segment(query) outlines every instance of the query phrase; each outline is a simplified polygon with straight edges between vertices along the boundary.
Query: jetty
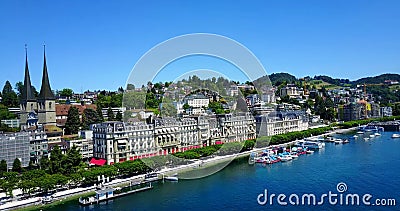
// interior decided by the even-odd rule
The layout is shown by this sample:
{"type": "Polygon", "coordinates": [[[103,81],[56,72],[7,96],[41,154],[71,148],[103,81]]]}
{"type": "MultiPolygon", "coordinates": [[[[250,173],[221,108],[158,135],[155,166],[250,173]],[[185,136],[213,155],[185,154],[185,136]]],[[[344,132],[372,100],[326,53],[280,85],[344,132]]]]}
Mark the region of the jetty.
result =
{"type": "Polygon", "coordinates": [[[95,191],[95,196],[93,196],[85,198],[79,198],[79,203],[84,206],[93,204],[97,204],[103,201],[106,201],[119,197],[147,190],[152,189],[153,187],[150,182],[149,184],[148,182],[149,186],[138,188],[131,190],[123,191],[123,189],[128,188],[132,188],[132,186],[124,187],[125,188],[120,188],[104,187],[100,189],[95,191]]]}
{"type": "Polygon", "coordinates": [[[398,120],[396,121],[379,122],[372,122],[368,124],[368,126],[375,127],[380,127],[384,128],[385,131],[400,131],[400,121],[398,120]]]}

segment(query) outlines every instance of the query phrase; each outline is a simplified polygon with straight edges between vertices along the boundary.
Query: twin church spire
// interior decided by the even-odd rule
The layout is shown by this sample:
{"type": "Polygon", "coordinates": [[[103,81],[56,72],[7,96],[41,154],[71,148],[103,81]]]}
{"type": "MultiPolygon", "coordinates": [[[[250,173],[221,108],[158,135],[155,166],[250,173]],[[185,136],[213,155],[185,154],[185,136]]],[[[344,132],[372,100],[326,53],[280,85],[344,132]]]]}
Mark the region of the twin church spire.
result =
{"type": "MultiPolygon", "coordinates": [[[[42,82],[40,92],[37,98],[39,100],[54,100],[55,98],[54,94],[51,89],[48,74],[46,60],[45,45],[44,47],[44,62],[43,67],[42,82]]],[[[25,62],[25,75],[23,87],[23,90],[21,94],[21,100],[27,102],[32,101],[36,101],[36,97],[34,95],[31,83],[28,64],[28,61],[27,48],[25,44],[26,61],[25,62]]]]}

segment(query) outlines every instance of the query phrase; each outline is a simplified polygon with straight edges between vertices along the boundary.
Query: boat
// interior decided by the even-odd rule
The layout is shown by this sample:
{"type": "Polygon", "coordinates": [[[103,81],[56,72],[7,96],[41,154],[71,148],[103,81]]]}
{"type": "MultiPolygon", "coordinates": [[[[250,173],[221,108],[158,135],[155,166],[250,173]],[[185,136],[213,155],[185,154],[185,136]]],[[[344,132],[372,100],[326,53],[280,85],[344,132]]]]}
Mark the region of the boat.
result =
{"type": "Polygon", "coordinates": [[[341,139],[337,139],[333,142],[336,144],[343,144],[343,140],[341,139]]]}
{"type": "Polygon", "coordinates": [[[350,141],[346,139],[347,140],[345,140],[341,143],[345,144],[350,143],[350,141]]]}
{"type": "Polygon", "coordinates": [[[356,135],[354,135],[353,138],[356,139],[359,137],[356,135]]]}
{"type": "Polygon", "coordinates": [[[367,137],[365,137],[364,140],[367,141],[370,139],[367,137]]]}
{"type": "Polygon", "coordinates": [[[361,131],[358,131],[357,134],[363,134],[365,132],[361,131]]]}
{"type": "Polygon", "coordinates": [[[315,152],[311,150],[307,150],[306,153],[309,154],[313,154],[315,152]]]}
{"type": "Polygon", "coordinates": [[[400,138],[400,134],[394,134],[390,137],[395,138],[400,138]]]}
{"type": "Polygon", "coordinates": [[[281,161],[284,162],[292,160],[292,157],[290,155],[286,154],[281,154],[283,155],[279,156],[281,161]]]}
{"type": "Polygon", "coordinates": [[[170,181],[178,181],[179,180],[177,176],[177,174],[173,174],[175,175],[169,176],[164,177],[165,180],[170,181]]]}
{"type": "Polygon", "coordinates": [[[249,165],[253,165],[255,163],[256,155],[258,155],[254,152],[252,152],[249,157],[248,163],[249,165]]]}
{"type": "Polygon", "coordinates": [[[371,138],[374,138],[375,136],[376,135],[372,134],[368,136],[371,138]]]}
{"type": "Polygon", "coordinates": [[[299,156],[297,152],[291,152],[290,155],[293,159],[300,157],[299,156]]]}
{"type": "Polygon", "coordinates": [[[379,133],[374,133],[375,136],[381,136],[381,134],[379,133]]]}

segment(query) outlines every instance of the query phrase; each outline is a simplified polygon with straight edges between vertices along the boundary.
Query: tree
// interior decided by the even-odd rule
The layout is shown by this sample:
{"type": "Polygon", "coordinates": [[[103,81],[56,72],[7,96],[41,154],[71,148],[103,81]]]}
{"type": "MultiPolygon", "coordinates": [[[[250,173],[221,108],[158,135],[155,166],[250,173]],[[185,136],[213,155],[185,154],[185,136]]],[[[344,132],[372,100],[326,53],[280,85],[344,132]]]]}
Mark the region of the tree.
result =
{"type": "Polygon", "coordinates": [[[119,109],[118,111],[115,118],[116,121],[122,121],[123,117],[121,112],[120,111],[119,109]]]}
{"type": "Polygon", "coordinates": [[[2,176],[5,171],[6,173],[8,169],[7,168],[7,162],[5,160],[1,160],[0,163],[0,176],[2,176]]]}
{"type": "Polygon", "coordinates": [[[50,162],[48,158],[48,157],[43,156],[40,160],[39,163],[41,171],[42,170],[48,170],[50,166],[50,162]]]}
{"type": "Polygon", "coordinates": [[[12,171],[15,172],[21,173],[22,170],[21,161],[17,158],[16,157],[13,163],[12,171]]]}
{"type": "Polygon", "coordinates": [[[59,95],[61,96],[68,97],[72,97],[72,96],[74,93],[72,89],[68,88],[66,88],[62,89],[60,92],[59,90],[59,95]]]}
{"type": "MultiPolygon", "coordinates": [[[[24,85],[23,84],[20,80],[19,83],[18,81],[15,85],[15,90],[16,88],[17,92],[18,99],[21,99],[24,85]]],[[[39,93],[37,91],[35,87],[31,85],[31,88],[35,97],[37,97],[39,93]]]]}
{"type": "Polygon", "coordinates": [[[104,120],[102,111],[102,107],[98,104],[97,105],[96,110],[98,118],[99,118],[99,122],[103,122],[104,120]]]}
{"type": "Polygon", "coordinates": [[[81,124],[79,116],[79,112],[77,108],[73,106],[71,106],[68,112],[67,119],[66,123],[65,124],[66,134],[77,134],[79,130],[79,128],[81,124]]]}
{"type": "Polygon", "coordinates": [[[111,108],[110,106],[107,111],[108,120],[107,118],[108,121],[113,121],[114,119],[114,113],[111,108]]]}
{"type": "Polygon", "coordinates": [[[136,87],[132,84],[127,84],[126,90],[134,90],[135,88],[136,87]]]}
{"type": "Polygon", "coordinates": [[[50,154],[50,160],[49,171],[51,174],[55,174],[63,172],[62,171],[62,163],[64,156],[61,151],[58,145],[55,145],[53,149],[50,154]]]}
{"type": "Polygon", "coordinates": [[[2,102],[5,106],[10,107],[14,107],[18,106],[18,99],[17,95],[14,91],[10,82],[8,81],[7,80],[3,88],[2,93],[2,102]]]}
{"type": "Polygon", "coordinates": [[[82,156],[80,153],[79,149],[74,145],[67,151],[67,153],[64,157],[63,155],[62,167],[64,171],[63,173],[68,175],[74,173],[75,173],[80,169],[82,162],[82,156]]]}
{"type": "Polygon", "coordinates": [[[190,108],[190,105],[186,103],[183,105],[183,109],[186,110],[190,108]]]}
{"type": "Polygon", "coordinates": [[[100,123],[101,121],[99,117],[97,112],[95,110],[88,108],[83,111],[82,120],[82,128],[85,129],[89,129],[89,127],[91,124],[100,123]]]}

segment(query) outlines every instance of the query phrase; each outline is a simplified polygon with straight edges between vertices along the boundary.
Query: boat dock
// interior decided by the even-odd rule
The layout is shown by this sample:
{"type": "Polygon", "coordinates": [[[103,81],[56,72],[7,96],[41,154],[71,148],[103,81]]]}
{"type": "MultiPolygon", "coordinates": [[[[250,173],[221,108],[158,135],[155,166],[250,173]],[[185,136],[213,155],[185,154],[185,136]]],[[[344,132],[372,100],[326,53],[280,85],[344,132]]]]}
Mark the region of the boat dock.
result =
{"type": "MultiPolygon", "coordinates": [[[[115,189],[110,187],[101,189],[100,190],[96,190],[96,195],[91,197],[85,198],[79,198],[79,203],[84,206],[93,204],[97,204],[101,202],[110,200],[119,197],[147,190],[154,188],[153,187],[150,182],[148,186],[131,190],[124,192],[119,193],[115,193],[116,191],[120,191],[122,189],[115,189]]],[[[131,187],[133,186],[129,186],[127,187],[131,187]]]]}
{"type": "Polygon", "coordinates": [[[400,131],[400,121],[396,120],[398,121],[379,122],[373,122],[368,124],[368,126],[377,127],[383,127],[385,131],[400,131]]]}

